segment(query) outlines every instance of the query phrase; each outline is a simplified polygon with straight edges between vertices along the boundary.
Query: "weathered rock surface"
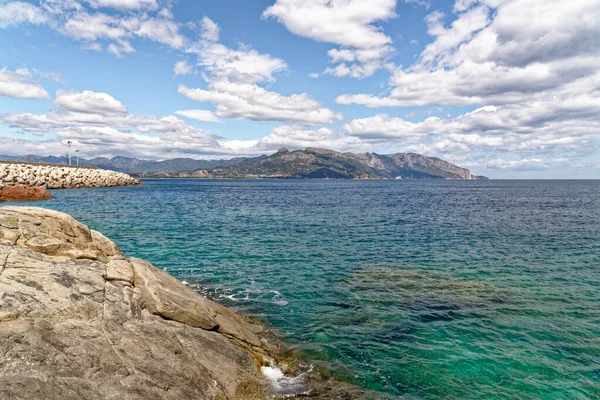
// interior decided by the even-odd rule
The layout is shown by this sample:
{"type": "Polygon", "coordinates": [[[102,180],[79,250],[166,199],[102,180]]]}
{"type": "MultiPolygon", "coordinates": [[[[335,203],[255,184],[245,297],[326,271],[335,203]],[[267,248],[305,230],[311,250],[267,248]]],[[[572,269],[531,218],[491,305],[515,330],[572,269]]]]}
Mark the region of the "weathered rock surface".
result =
{"type": "Polygon", "coordinates": [[[49,189],[84,188],[123,186],[130,186],[141,185],[140,181],[124,173],[94,168],[51,165],[33,164],[14,162],[0,162],[0,189],[6,186],[23,185],[27,185],[43,187],[49,189]]]}
{"type": "Polygon", "coordinates": [[[55,197],[47,192],[44,187],[39,187],[28,185],[16,185],[14,186],[7,186],[3,187],[0,191],[0,202],[7,201],[30,201],[45,200],[50,199],[55,197]]]}
{"type": "Polygon", "coordinates": [[[267,383],[259,371],[263,351],[259,328],[228,309],[202,297],[166,273],[139,259],[126,259],[115,244],[98,232],[92,231],[66,214],[43,209],[27,207],[1,207],[0,216],[0,399],[247,399],[264,399],[267,383]]]}

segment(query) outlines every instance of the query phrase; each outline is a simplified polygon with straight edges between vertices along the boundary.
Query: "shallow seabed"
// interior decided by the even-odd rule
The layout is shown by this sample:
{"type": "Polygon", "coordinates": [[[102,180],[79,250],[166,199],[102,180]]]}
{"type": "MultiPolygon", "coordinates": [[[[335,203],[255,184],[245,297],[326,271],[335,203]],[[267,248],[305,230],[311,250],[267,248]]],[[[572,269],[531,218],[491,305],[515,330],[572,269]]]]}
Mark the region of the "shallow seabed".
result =
{"type": "Polygon", "coordinates": [[[53,191],[58,198],[38,205],[67,212],[116,241],[127,255],[145,258],[181,279],[201,283],[203,293],[227,305],[260,316],[269,323],[293,346],[299,355],[326,374],[378,391],[411,398],[560,399],[600,398],[600,181],[411,181],[146,180],[144,187],[53,191]]]}

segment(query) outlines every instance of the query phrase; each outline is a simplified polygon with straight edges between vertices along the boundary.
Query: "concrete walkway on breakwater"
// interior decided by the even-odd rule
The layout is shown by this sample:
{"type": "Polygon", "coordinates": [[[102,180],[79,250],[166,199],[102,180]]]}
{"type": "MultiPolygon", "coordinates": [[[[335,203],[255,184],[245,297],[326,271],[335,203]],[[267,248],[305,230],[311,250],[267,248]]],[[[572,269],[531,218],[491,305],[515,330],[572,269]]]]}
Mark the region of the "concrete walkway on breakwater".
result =
{"type": "Polygon", "coordinates": [[[83,167],[55,164],[51,164],[16,162],[0,161],[0,188],[5,186],[22,185],[42,186],[49,189],[90,188],[121,186],[132,186],[141,185],[141,182],[127,174],[119,172],[100,169],[93,167],[83,167]]]}

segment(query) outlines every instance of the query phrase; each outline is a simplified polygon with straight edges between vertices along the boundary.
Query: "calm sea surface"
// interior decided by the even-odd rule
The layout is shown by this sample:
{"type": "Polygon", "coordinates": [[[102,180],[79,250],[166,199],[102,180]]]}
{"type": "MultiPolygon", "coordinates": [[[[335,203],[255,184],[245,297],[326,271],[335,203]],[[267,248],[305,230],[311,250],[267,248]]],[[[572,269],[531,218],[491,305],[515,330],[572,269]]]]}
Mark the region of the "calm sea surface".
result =
{"type": "Polygon", "coordinates": [[[182,280],[201,283],[203,293],[225,304],[264,318],[313,365],[329,370],[333,376],[380,392],[413,398],[558,399],[600,398],[600,181],[386,181],[252,180],[145,180],[145,187],[55,191],[56,199],[38,205],[66,212],[113,239],[128,256],[143,257],[182,280]]]}

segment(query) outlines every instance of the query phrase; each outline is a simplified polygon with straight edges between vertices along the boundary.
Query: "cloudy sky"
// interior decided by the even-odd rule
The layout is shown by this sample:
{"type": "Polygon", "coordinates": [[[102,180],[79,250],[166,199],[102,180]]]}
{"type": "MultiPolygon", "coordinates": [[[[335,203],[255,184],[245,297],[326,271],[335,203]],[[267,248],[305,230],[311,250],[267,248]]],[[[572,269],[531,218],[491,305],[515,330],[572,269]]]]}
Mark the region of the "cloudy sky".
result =
{"type": "Polygon", "coordinates": [[[222,158],[270,153],[283,146],[293,149],[315,146],[343,151],[388,153],[410,151],[442,158],[495,178],[600,178],[600,0],[388,0],[56,0],[0,1],[0,155],[60,155],[66,153],[65,142],[71,139],[84,157],[125,155],[153,159],[181,157],[222,158]]]}

